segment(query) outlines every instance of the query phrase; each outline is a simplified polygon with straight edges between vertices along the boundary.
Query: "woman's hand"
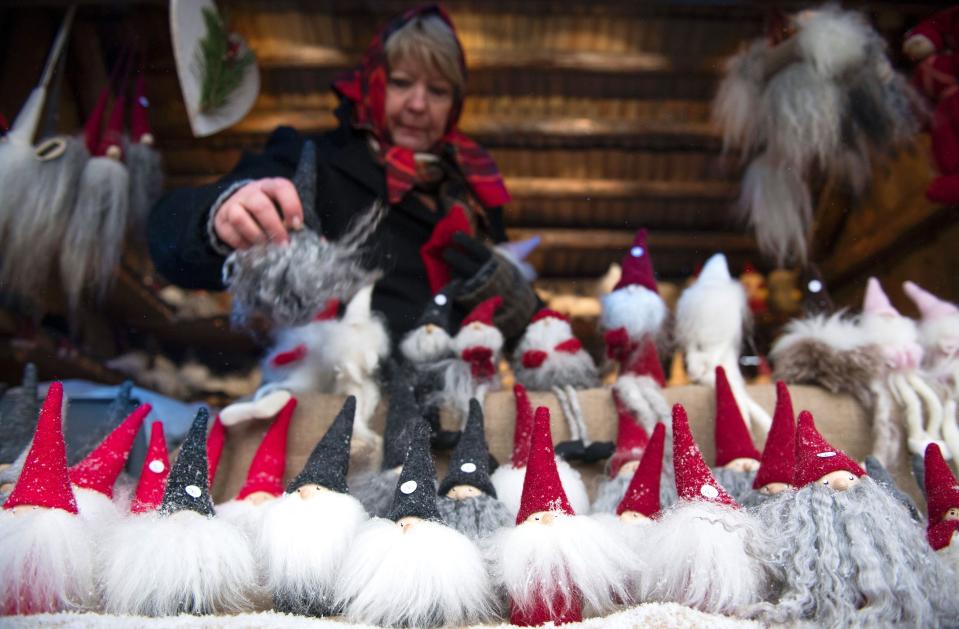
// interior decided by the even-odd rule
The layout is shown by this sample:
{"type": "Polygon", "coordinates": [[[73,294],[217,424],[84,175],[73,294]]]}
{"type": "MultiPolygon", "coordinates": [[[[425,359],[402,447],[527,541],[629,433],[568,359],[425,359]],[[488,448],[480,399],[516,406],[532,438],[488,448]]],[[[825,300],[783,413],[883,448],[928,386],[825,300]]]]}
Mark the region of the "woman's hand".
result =
{"type": "Polygon", "coordinates": [[[283,243],[288,240],[288,230],[299,230],[303,224],[303,208],[297,192],[292,182],[284,178],[267,178],[257,180],[241,187],[224,202],[216,212],[213,227],[216,234],[222,241],[234,249],[241,250],[266,242],[283,243]]]}

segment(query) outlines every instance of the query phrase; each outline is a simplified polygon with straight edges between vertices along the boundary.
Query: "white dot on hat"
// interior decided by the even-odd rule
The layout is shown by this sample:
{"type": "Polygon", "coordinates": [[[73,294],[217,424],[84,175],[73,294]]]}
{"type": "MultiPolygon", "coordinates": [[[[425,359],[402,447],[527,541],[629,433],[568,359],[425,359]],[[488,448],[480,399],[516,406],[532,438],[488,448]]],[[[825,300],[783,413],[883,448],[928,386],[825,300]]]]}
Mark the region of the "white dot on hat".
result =
{"type": "Polygon", "coordinates": [[[413,480],[410,480],[403,483],[400,487],[400,491],[404,494],[408,495],[413,493],[417,488],[417,482],[413,480]]]}
{"type": "Polygon", "coordinates": [[[820,458],[829,458],[837,455],[837,453],[833,451],[827,451],[825,452],[816,453],[818,454],[816,456],[820,458]]]}
{"type": "Polygon", "coordinates": [[[809,291],[813,293],[817,293],[821,291],[823,286],[819,280],[814,279],[808,282],[808,287],[809,291]]]}
{"type": "Polygon", "coordinates": [[[715,498],[719,496],[719,491],[714,487],[710,485],[706,484],[701,486],[700,491],[701,495],[707,498],[715,498]]]}
{"type": "Polygon", "coordinates": [[[477,468],[476,464],[470,462],[462,464],[460,468],[462,472],[471,473],[475,472],[477,468]]]}
{"type": "Polygon", "coordinates": [[[641,257],[644,253],[644,248],[639,245],[631,247],[630,252],[631,256],[636,258],[641,257]]]}
{"type": "Polygon", "coordinates": [[[184,490],[188,495],[194,498],[199,498],[202,493],[201,489],[195,485],[187,485],[184,490]]]}
{"type": "Polygon", "coordinates": [[[150,472],[157,473],[162,473],[165,469],[165,464],[160,459],[154,459],[148,464],[148,468],[150,472]]]}
{"type": "Polygon", "coordinates": [[[434,298],[434,303],[437,305],[442,306],[446,305],[447,301],[446,295],[442,294],[437,294],[434,298]]]}

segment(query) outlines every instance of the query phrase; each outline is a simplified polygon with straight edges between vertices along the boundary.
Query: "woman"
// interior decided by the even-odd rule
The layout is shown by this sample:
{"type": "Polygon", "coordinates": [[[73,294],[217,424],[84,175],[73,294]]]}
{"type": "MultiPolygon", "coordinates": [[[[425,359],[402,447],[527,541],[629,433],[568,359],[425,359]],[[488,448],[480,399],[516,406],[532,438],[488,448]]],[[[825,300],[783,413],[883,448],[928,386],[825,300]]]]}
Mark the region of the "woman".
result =
{"type": "MultiPolygon", "coordinates": [[[[462,208],[477,238],[488,244],[506,242],[501,206],[510,199],[502,178],[488,153],[455,128],[462,108],[466,72],[463,52],[447,13],[437,5],[417,8],[392,21],[370,45],[359,68],[333,83],[342,102],[336,113],[341,125],[334,131],[316,137],[318,169],[316,210],[325,237],[336,240],[356,215],[380,199],[390,203],[387,214],[367,243],[370,265],[384,271],[373,295],[373,308],[385,314],[394,344],[412,327],[438,287],[431,287],[420,247],[429,240],[435,225],[456,207],[462,208]]],[[[210,186],[172,191],[155,206],[150,217],[150,250],[156,266],[167,279],[185,288],[222,289],[221,267],[229,252],[269,240],[284,243],[290,230],[303,229],[303,209],[291,181],[305,137],[289,127],[279,127],[270,137],[262,155],[246,154],[230,174],[210,186]]],[[[518,336],[539,304],[534,292],[508,259],[476,240],[461,237],[441,254],[453,278],[463,281],[454,312],[454,324],[479,302],[495,293],[503,296],[505,305],[495,319],[508,339],[518,336]]]]}

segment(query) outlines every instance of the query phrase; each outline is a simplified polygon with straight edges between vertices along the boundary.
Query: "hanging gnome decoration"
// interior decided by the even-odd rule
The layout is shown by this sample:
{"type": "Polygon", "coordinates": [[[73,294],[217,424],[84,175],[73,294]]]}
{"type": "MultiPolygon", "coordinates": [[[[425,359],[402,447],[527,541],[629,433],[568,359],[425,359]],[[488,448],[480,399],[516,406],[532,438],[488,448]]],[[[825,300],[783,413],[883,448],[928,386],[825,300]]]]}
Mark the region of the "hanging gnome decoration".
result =
{"type": "Polygon", "coordinates": [[[63,402],[63,384],[56,382],[51,384],[40,412],[31,447],[18,482],[0,510],[0,580],[0,615],[29,614],[74,610],[79,611],[93,609],[96,604],[96,591],[93,541],[87,524],[77,516],[78,511],[68,475],[61,417],[63,402]]]}
{"type": "Polygon", "coordinates": [[[133,96],[130,136],[124,143],[124,148],[130,183],[130,232],[141,239],[145,239],[145,230],[149,211],[162,194],[164,174],[161,155],[154,147],[155,140],[150,123],[149,114],[150,103],[147,97],[145,74],[142,68],[138,70],[133,96]]]}
{"type": "Polygon", "coordinates": [[[489,470],[489,453],[485,436],[483,409],[476,399],[470,401],[470,412],[463,434],[451,456],[448,474],[439,485],[438,491],[437,508],[442,519],[448,525],[475,541],[479,540],[512,523],[513,516],[508,508],[497,499],[495,489],[490,481],[489,470]]]}
{"type": "Polygon", "coordinates": [[[715,373],[715,392],[716,412],[714,432],[716,459],[712,472],[715,479],[740,503],[750,494],[762,456],[753,443],[752,438],[739,409],[723,368],[718,366],[715,373]]]}
{"type": "Polygon", "coordinates": [[[643,425],[638,422],[622,402],[620,397],[614,388],[612,395],[618,418],[618,429],[615,450],[607,465],[607,477],[602,478],[596,492],[596,499],[592,506],[592,513],[614,513],[621,501],[647,447],[650,437],[643,425]]]}
{"type": "Polygon", "coordinates": [[[368,517],[361,504],[349,494],[346,482],[348,472],[352,426],[356,412],[356,399],[350,395],[300,472],[287,486],[285,493],[268,503],[256,545],[265,575],[265,588],[272,595],[274,609],[285,613],[314,616],[326,616],[337,612],[334,600],[336,581],[355,535],[368,517]]]}
{"type": "Polygon", "coordinates": [[[135,514],[147,513],[157,510],[162,504],[166,483],[170,470],[170,466],[163,425],[160,421],[154,421],[151,426],[151,433],[147,451],[133,498],[130,505],[130,513],[135,514]]]}
{"type": "Polygon", "coordinates": [[[956,597],[956,584],[925,540],[919,524],[912,520],[907,509],[875,482],[850,457],[827,442],[817,430],[812,415],[803,410],[798,418],[794,491],[784,492],[759,507],[758,516],[778,540],[773,560],[779,571],[778,596],[769,604],[758,607],[760,617],[769,622],[809,621],[822,626],[939,626],[959,618],[959,601],[956,597]],[[836,568],[845,567],[841,577],[836,568]]]}
{"type": "Polygon", "coordinates": [[[426,423],[420,419],[412,428],[410,445],[396,488],[389,519],[376,518],[367,523],[356,537],[336,578],[339,602],[347,619],[354,622],[393,627],[434,627],[480,623],[492,616],[492,595],[488,575],[479,550],[466,536],[444,524],[436,506],[435,472],[429,449],[430,431],[426,423]]]}
{"type": "Polygon", "coordinates": [[[201,407],[196,416],[167,479],[163,501],[158,511],[122,520],[104,535],[100,576],[104,609],[107,613],[149,616],[167,616],[181,614],[227,614],[251,610],[258,592],[256,564],[247,539],[237,527],[216,517],[208,486],[208,465],[206,455],[207,410],[201,407]]]}
{"type": "Polygon", "coordinates": [[[37,369],[33,363],[28,363],[24,368],[23,378],[19,389],[6,393],[0,407],[0,463],[0,503],[9,495],[16,483],[30,447],[30,443],[35,429],[39,410],[37,369]]]}
{"type": "Polygon", "coordinates": [[[771,425],[771,419],[766,411],[747,394],[744,381],[739,369],[739,353],[743,338],[743,331],[750,321],[745,292],[741,284],[730,275],[725,256],[720,253],[708,258],[695,282],[683,292],[677,304],[676,319],[676,335],[685,355],[688,374],[694,382],[715,388],[715,370],[718,365],[723,367],[743,417],[748,419],[752,428],[765,433],[771,425]]]}
{"type": "Polygon", "coordinates": [[[646,528],[639,554],[645,564],[637,577],[634,598],[637,602],[674,602],[710,613],[738,614],[764,599],[768,586],[767,568],[764,559],[769,553],[765,533],[758,520],[741,508],[713,477],[691,433],[685,409],[677,404],[673,410],[673,459],[679,502],[646,528]]]}
{"type": "Polygon", "coordinates": [[[240,489],[235,498],[216,506],[218,517],[232,523],[245,533],[255,546],[259,536],[267,505],[283,493],[283,478],[286,466],[287,435],[297,404],[296,398],[291,398],[271,423],[254,455],[249,467],[244,485],[240,489]]]}
{"type": "MultiPolygon", "coordinates": [[[[517,383],[514,388],[515,407],[516,411],[514,430],[513,448],[509,464],[499,465],[490,478],[491,482],[496,491],[497,497],[509,510],[512,516],[519,512],[524,484],[527,471],[526,463],[528,459],[534,420],[533,409],[524,386],[517,383]]],[[[557,456],[556,465],[563,488],[574,510],[578,513],[584,514],[589,512],[589,498],[587,490],[580,473],[562,458],[557,456]]]]}
{"type": "Polygon", "coordinates": [[[625,577],[637,559],[595,520],[575,513],[564,491],[555,462],[548,409],[540,406],[535,415],[521,505],[515,520],[517,526],[500,530],[490,540],[489,553],[494,579],[499,587],[505,590],[510,602],[510,623],[522,626],[534,626],[552,622],[558,624],[581,621],[584,613],[605,614],[626,598],[625,577]]]}
{"type": "Polygon", "coordinates": [[[758,505],[783,492],[792,489],[793,475],[795,464],[795,420],[791,398],[787,387],[783,381],[776,381],[776,404],[772,423],[760,461],[760,465],[752,484],[753,491],[748,493],[742,500],[743,504],[749,507],[758,505]]]}
{"type": "Polygon", "coordinates": [[[930,443],[925,453],[925,489],[928,511],[927,537],[929,544],[958,575],[959,573],[959,483],[947,464],[938,445],[930,443]]]}

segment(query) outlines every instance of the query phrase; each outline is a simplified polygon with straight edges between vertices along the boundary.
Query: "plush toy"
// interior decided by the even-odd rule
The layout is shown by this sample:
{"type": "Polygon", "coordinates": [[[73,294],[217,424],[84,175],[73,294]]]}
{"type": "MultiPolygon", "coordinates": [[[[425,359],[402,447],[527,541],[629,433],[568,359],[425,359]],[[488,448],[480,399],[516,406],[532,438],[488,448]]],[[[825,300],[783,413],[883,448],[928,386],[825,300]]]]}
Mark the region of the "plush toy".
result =
{"type": "Polygon", "coordinates": [[[18,481],[0,510],[0,575],[0,614],[7,615],[95,609],[97,602],[93,538],[87,524],[80,518],[67,471],[66,450],[62,430],[61,413],[63,398],[62,383],[52,383],[40,411],[31,446],[18,481]]]}
{"type": "Polygon", "coordinates": [[[349,494],[346,482],[349,460],[352,425],[356,411],[356,400],[351,395],[346,401],[324,436],[314,448],[302,471],[287,485],[285,492],[265,505],[265,512],[257,541],[257,547],[265,576],[265,588],[272,595],[274,609],[287,613],[323,617],[337,611],[334,602],[336,582],[353,539],[368,516],[360,503],[349,494]]]}
{"type": "Polygon", "coordinates": [[[947,464],[938,445],[930,443],[925,453],[925,489],[928,511],[927,538],[930,545],[951,567],[955,571],[959,573],[959,512],[959,483],[947,464]]]}
{"type": "Polygon", "coordinates": [[[742,499],[745,506],[755,506],[784,491],[792,489],[793,473],[795,465],[795,420],[791,398],[786,384],[781,381],[776,381],[776,404],[771,427],[761,457],[759,466],[752,484],[752,490],[742,499]]]}
{"type": "Polygon", "coordinates": [[[163,496],[170,471],[170,465],[163,427],[161,421],[154,421],[151,426],[150,439],[134,495],[130,505],[130,513],[136,514],[154,511],[162,505],[163,496]]]}
{"type": "Polygon", "coordinates": [[[715,376],[715,402],[716,410],[714,430],[715,456],[715,466],[711,469],[714,477],[740,504],[752,491],[752,486],[759,468],[761,455],[754,445],[748,428],[740,412],[723,367],[717,365],[715,376]]]}
{"type": "Polygon", "coordinates": [[[489,618],[492,612],[492,594],[488,575],[479,550],[467,537],[444,523],[436,507],[435,471],[429,449],[430,429],[427,423],[419,419],[412,429],[410,444],[396,488],[393,502],[388,519],[374,518],[361,528],[345,557],[342,569],[335,577],[338,605],[349,621],[393,627],[433,627],[479,623],[489,618]]]}
{"type": "Polygon", "coordinates": [[[510,623],[522,626],[534,626],[552,622],[558,624],[582,620],[584,610],[597,614],[607,613],[626,598],[626,575],[637,559],[595,520],[575,513],[564,491],[556,466],[551,437],[549,410],[539,406],[535,414],[521,504],[514,527],[500,530],[490,540],[489,555],[495,582],[510,598],[510,623]]]}

